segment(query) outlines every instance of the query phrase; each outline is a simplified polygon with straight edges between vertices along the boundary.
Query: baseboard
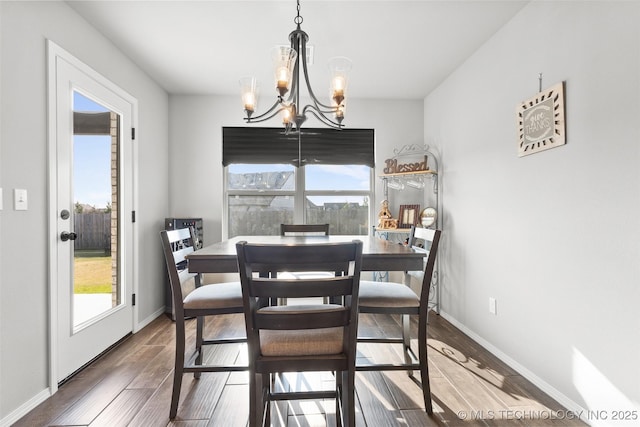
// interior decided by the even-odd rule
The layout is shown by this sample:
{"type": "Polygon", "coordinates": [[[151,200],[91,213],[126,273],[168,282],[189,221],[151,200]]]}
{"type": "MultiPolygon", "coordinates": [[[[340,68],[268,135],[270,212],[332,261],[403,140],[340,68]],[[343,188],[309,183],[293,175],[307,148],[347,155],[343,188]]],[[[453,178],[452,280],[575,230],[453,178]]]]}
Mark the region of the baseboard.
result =
{"type": "Polygon", "coordinates": [[[589,420],[585,419],[584,414],[588,413],[585,409],[562,393],[528,369],[477,334],[452,316],[441,310],[439,314],[446,320],[499,359],[551,397],[574,414],[581,414],[582,421],[590,425],[589,420]]]}
{"type": "Polygon", "coordinates": [[[8,427],[20,419],[27,414],[41,403],[47,399],[51,396],[51,392],[50,388],[46,388],[6,416],[0,420],[0,427],[8,427]]]}
{"type": "Polygon", "coordinates": [[[153,321],[160,316],[165,314],[165,308],[164,306],[157,310],[149,316],[136,324],[134,327],[133,333],[137,333],[138,332],[153,321]]]}
{"type": "MultiPolygon", "coordinates": [[[[0,419],[0,427],[8,427],[10,426],[51,396],[51,389],[49,388],[43,390],[2,419],[0,419]]],[[[155,312],[135,325],[133,333],[135,333],[139,331],[149,324],[158,317],[165,314],[165,307],[163,306],[155,312]]]]}

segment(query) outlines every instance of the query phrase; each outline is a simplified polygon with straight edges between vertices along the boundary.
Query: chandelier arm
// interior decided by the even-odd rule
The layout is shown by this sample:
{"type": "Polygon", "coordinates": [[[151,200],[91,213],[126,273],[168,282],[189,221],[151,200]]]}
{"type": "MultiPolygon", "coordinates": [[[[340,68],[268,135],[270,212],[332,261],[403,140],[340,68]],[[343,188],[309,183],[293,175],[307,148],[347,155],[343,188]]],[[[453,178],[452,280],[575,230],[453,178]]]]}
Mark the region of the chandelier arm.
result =
{"type": "MultiPolygon", "coordinates": [[[[298,105],[299,103],[297,93],[298,95],[298,78],[294,71],[294,73],[292,78],[291,89],[288,94],[287,101],[289,103],[298,105]]],[[[298,68],[294,68],[294,70],[296,69],[298,68]]]]}
{"type": "Polygon", "coordinates": [[[335,107],[332,107],[328,109],[325,109],[321,108],[317,105],[308,104],[304,107],[303,111],[305,111],[305,112],[309,109],[313,109],[317,111],[319,113],[326,116],[328,114],[336,113],[339,110],[335,107]]]}
{"type": "Polygon", "coordinates": [[[299,95],[300,85],[299,79],[300,71],[300,60],[304,60],[306,53],[301,49],[301,45],[306,40],[308,36],[300,27],[300,22],[298,22],[296,30],[292,31],[289,36],[291,44],[291,48],[296,51],[297,55],[292,75],[292,80],[291,89],[288,100],[298,106],[300,105],[299,95]]]}
{"type": "Polygon", "coordinates": [[[266,121],[274,117],[279,113],[285,109],[285,107],[282,108],[274,112],[270,115],[265,117],[266,113],[256,117],[248,118],[244,118],[245,122],[250,123],[258,123],[266,121]]]}
{"type": "Polygon", "coordinates": [[[312,100],[318,109],[320,109],[319,106],[336,110],[333,106],[324,104],[318,100],[312,89],[309,78],[308,73],[306,57],[306,39],[302,37],[301,46],[301,50],[303,53],[301,60],[302,62],[303,73],[308,92],[312,100]]]}
{"type": "Polygon", "coordinates": [[[261,122],[269,119],[273,117],[280,112],[286,108],[281,98],[279,96],[277,100],[267,111],[257,116],[251,117],[245,117],[245,121],[249,123],[252,122],[261,122]],[[280,104],[281,108],[277,109],[280,104]]]}
{"type": "Polygon", "coordinates": [[[303,108],[302,114],[306,116],[307,112],[312,114],[316,117],[320,119],[324,124],[330,123],[335,126],[343,127],[344,125],[331,119],[326,113],[331,113],[334,111],[324,111],[320,109],[316,106],[308,104],[303,108]]]}
{"type": "Polygon", "coordinates": [[[329,119],[325,116],[322,113],[318,114],[312,109],[311,108],[308,112],[319,120],[324,124],[329,127],[339,130],[343,128],[345,126],[344,125],[333,121],[329,119]]]}

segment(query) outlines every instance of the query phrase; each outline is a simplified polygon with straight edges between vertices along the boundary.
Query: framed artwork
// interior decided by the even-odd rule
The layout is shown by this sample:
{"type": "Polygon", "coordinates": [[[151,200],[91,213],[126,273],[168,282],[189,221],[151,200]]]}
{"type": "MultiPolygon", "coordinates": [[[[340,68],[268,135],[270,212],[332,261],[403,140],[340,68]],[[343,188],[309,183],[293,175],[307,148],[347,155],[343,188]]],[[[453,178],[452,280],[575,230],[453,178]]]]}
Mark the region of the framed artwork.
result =
{"type": "Polygon", "coordinates": [[[516,109],[516,120],[518,132],[518,156],[520,157],[557,147],[565,144],[564,84],[564,82],[560,82],[518,105],[516,109]]]}
{"type": "Polygon", "coordinates": [[[398,228],[410,228],[416,224],[420,216],[420,205],[400,205],[398,224],[398,228]]]}

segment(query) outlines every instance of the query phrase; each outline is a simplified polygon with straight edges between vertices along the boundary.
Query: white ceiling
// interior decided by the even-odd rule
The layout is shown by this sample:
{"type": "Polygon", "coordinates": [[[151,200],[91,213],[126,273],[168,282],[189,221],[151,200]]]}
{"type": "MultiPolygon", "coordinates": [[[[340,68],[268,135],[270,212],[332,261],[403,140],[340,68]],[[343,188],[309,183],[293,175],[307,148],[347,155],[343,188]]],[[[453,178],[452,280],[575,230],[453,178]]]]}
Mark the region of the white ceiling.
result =
{"type": "MultiPolygon", "coordinates": [[[[348,96],[362,98],[422,99],[519,11],[528,2],[517,0],[478,0],[348,1],[302,0],[300,13],[303,18],[302,28],[309,36],[309,44],[314,47],[314,64],[308,69],[314,92],[321,97],[328,93],[329,78],[326,64],[332,56],[347,56],[354,62],[349,82],[348,96]]],[[[67,3],[171,94],[239,94],[238,79],[251,74],[258,78],[262,94],[274,92],[270,52],[275,45],[289,45],[288,34],[295,29],[296,4],[294,0],[280,1],[167,1],[163,0],[75,1],[67,3]]]]}

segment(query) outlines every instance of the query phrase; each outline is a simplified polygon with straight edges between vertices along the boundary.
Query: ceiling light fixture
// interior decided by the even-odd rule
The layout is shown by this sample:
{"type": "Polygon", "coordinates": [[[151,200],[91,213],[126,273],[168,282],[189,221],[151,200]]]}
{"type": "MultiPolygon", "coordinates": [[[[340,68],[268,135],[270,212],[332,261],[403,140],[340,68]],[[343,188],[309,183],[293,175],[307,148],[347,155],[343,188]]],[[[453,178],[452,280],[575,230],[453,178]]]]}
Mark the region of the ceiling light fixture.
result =
{"type": "Polygon", "coordinates": [[[274,62],[277,97],[276,102],[263,114],[252,116],[257,107],[258,89],[255,77],[245,77],[240,80],[242,102],[246,116],[244,120],[248,123],[255,123],[268,120],[282,112],[283,124],[287,133],[295,126],[298,131],[307,118],[307,114],[311,114],[327,126],[338,129],[342,128],[345,109],[345,99],[348,74],[351,68],[351,61],[344,57],[335,57],[328,62],[331,73],[331,82],[330,89],[331,99],[330,104],[321,103],[314,93],[311,87],[308,74],[306,57],[308,36],[301,28],[303,19],[300,15],[300,2],[297,0],[297,15],[294,20],[297,27],[289,36],[291,47],[279,46],[274,48],[272,56],[274,62]],[[312,103],[301,108],[300,101],[300,80],[302,74],[312,103]]]}

